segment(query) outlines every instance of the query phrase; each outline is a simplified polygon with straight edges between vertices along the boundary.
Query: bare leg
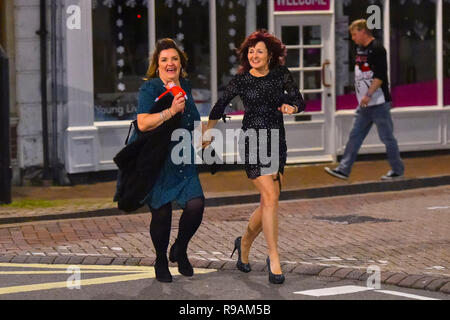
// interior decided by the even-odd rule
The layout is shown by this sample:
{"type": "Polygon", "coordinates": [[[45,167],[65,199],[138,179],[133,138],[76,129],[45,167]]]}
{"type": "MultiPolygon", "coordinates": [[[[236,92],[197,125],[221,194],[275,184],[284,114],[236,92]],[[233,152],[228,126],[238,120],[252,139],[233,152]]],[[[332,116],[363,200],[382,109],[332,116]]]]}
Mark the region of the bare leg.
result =
{"type": "MultiPolygon", "coordinates": [[[[246,232],[242,238],[241,243],[242,256],[241,257],[243,263],[249,263],[249,255],[251,247],[255,239],[256,239],[263,229],[262,222],[262,210],[260,205],[253,213],[250,218],[249,221],[246,232]]],[[[276,179],[276,174],[272,177],[276,186],[276,194],[280,194],[280,184],[284,180],[280,173],[280,183],[276,179]]]]}
{"type": "MultiPolygon", "coordinates": [[[[250,220],[245,239],[245,245],[242,247],[249,248],[249,242],[254,240],[261,230],[264,232],[265,237],[268,247],[272,273],[277,274],[282,274],[277,244],[278,238],[278,203],[280,191],[278,181],[274,181],[273,176],[262,176],[252,181],[261,194],[261,200],[259,208],[255,211],[250,220]]],[[[248,251],[246,250],[248,260],[248,251]]]]}
{"type": "Polygon", "coordinates": [[[241,249],[242,254],[241,259],[243,263],[247,264],[250,261],[248,260],[250,249],[254,241],[262,230],[262,211],[260,205],[253,213],[250,218],[246,231],[241,241],[241,249]]]}

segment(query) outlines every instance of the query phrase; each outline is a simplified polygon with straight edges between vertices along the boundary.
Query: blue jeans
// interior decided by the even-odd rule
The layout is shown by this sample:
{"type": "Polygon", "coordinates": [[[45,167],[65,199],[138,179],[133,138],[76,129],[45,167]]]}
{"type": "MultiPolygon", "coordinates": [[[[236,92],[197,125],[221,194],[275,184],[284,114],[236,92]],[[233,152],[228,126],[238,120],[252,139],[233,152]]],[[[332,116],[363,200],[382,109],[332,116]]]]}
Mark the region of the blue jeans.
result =
{"type": "Polygon", "coordinates": [[[390,112],[391,106],[391,102],[380,105],[362,108],[360,107],[357,108],[353,127],[350,134],[345,150],[344,154],[337,169],[345,174],[349,175],[360,148],[372,126],[374,122],[376,126],[380,140],[385,144],[389,163],[393,171],[400,175],[404,175],[404,165],[400,157],[400,154],[397,142],[393,134],[393,124],[390,112]]]}

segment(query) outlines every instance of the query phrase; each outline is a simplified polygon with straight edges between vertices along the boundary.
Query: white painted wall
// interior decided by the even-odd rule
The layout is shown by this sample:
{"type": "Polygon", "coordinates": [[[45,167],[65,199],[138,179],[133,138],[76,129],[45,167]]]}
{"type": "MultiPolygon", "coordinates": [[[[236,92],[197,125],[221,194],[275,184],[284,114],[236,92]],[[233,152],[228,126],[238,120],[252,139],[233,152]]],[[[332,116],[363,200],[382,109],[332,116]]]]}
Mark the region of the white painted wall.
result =
{"type": "MultiPolygon", "coordinates": [[[[17,129],[18,139],[18,167],[22,169],[34,166],[43,167],[43,155],[41,103],[40,36],[36,33],[40,27],[40,5],[39,0],[14,0],[14,7],[15,46],[16,102],[16,106],[19,120],[17,129]]],[[[64,105],[66,100],[66,86],[64,76],[66,72],[64,47],[61,45],[65,40],[64,28],[60,28],[64,21],[63,10],[64,3],[58,4],[57,27],[58,83],[58,94],[60,102],[58,109],[58,157],[62,163],[64,159],[64,150],[63,133],[67,125],[67,116],[64,105]]],[[[52,110],[51,81],[51,69],[50,34],[51,30],[50,19],[50,7],[48,7],[47,20],[48,41],[47,46],[47,62],[48,66],[47,77],[47,92],[49,121],[48,125],[49,133],[49,144],[52,145],[52,136],[51,116],[52,110]]]]}
{"type": "Polygon", "coordinates": [[[43,165],[42,142],[41,105],[40,82],[40,66],[39,35],[35,34],[39,27],[40,23],[39,16],[39,0],[15,0],[14,4],[15,38],[16,93],[17,108],[19,117],[19,121],[17,130],[18,138],[18,164],[20,168],[35,166],[43,165]]]}

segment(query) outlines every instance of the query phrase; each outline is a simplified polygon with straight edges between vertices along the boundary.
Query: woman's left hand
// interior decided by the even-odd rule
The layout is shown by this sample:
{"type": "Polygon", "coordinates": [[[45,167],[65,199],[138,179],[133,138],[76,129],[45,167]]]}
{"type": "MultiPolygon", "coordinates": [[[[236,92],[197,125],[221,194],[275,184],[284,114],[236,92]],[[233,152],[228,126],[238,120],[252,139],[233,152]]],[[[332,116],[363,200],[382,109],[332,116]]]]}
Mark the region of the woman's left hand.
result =
{"type": "Polygon", "coordinates": [[[277,109],[284,114],[286,114],[291,115],[295,113],[296,109],[296,108],[292,106],[287,104],[283,104],[282,106],[277,109]]]}

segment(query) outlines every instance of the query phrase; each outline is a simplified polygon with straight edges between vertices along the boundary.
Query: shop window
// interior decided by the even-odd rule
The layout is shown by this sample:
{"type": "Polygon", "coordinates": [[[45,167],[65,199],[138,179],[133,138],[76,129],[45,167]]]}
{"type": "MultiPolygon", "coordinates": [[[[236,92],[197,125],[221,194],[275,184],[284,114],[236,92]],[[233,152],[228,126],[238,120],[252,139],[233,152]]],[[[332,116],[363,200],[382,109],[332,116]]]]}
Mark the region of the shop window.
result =
{"type": "Polygon", "coordinates": [[[436,5],[434,0],[422,0],[420,1],[391,1],[391,81],[393,104],[396,107],[421,106],[432,106],[437,104],[436,50],[436,5]]]}
{"type": "Polygon", "coordinates": [[[444,1],[443,14],[443,31],[444,35],[443,39],[443,47],[444,63],[443,68],[444,68],[443,72],[444,78],[444,105],[450,106],[450,1],[444,1]]]}
{"type": "Polygon", "coordinates": [[[147,2],[142,0],[110,0],[108,1],[93,1],[93,10],[92,14],[93,30],[94,94],[95,113],[94,117],[95,121],[129,120],[134,118],[137,110],[137,97],[139,88],[142,84],[148,65],[148,13],[147,2]]]}
{"type": "MultiPolygon", "coordinates": [[[[246,30],[246,18],[253,19],[256,29],[267,28],[267,1],[259,0],[255,1],[256,7],[256,16],[251,16],[247,17],[247,9],[248,1],[232,0],[224,0],[222,1],[217,1],[216,13],[217,33],[217,48],[218,90],[218,97],[222,95],[225,88],[233,77],[238,71],[240,63],[236,51],[245,39],[247,35],[256,30],[246,30]]],[[[243,114],[244,107],[241,98],[237,97],[231,101],[232,107],[226,109],[226,113],[231,114],[243,114]]],[[[204,115],[208,115],[210,110],[208,109],[204,115]]]]}
{"type": "Polygon", "coordinates": [[[321,72],[322,68],[322,48],[323,44],[322,33],[322,25],[297,25],[295,26],[281,26],[281,39],[287,48],[286,66],[291,69],[290,71],[297,86],[302,94],[306,104],[305,112],[322,112],[323,89],[321,72]]]}
{"type": "MultiPolygon", "coordinates": [[[[383,26],[383,9],[384,1],[380,0],[335,0],[336,24],[336,36],[335,40],[336,46],[336,110],[355,109],[358,104],[356,97],[354,83],[354,67],[356,47],[351,38],[348,28],[353,21],[363,18],[367,20],[373,13],[367,14],[368,7],[372,5],[376,5],[380,8],[381,16],[381,26],[383,26]]],[[[373,36],[383,42],[383,33],[382,29],[374,29],[373,36]]]]}
{"type": "Polygon", "coordinates": [[[159,39],[168,37],[174,39],[178,44],[186,53],[188,57],[188,69],[187,67],[188,78],[192,86],[192,94],[198,109],[201,115],[205,115],[209,114],[211,103],[210,81],[211,77],[210,61],[209,6],[209,2],[204,0],[183,0],[179,1],[169,0],[163,1],[155,1],[156,19],[155,23],[156,27],[156,38],[159,39]]]}

